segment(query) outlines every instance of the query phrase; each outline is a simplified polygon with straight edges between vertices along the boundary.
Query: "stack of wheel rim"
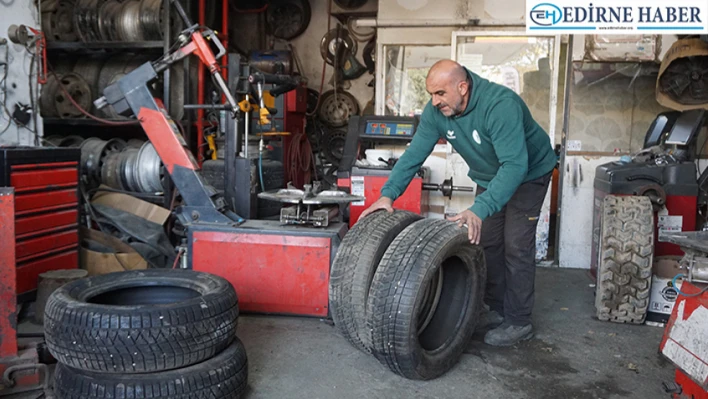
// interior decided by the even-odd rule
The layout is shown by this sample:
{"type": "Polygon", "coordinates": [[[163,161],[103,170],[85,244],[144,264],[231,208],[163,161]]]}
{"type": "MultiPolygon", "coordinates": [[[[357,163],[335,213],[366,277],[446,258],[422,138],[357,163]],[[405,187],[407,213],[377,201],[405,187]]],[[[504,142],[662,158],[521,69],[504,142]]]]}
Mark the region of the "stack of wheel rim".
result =
{"type": "Polygon", "coordinates": [[[121,152],[112,153],[108,155],[102,165],[100,173],[102,182],[108,186],[116,189],[135,192],[150,193],[163,192],[163,187],[162,182],[165,176],[164,169],[160,158],[151,142],[145,142],[138,148],[134,148],[129,146],[121,152]]]}
{"type": "Polygon", "coordinates": [[[41,112],[44,117],[75,118],[83,116],[81,110],[72,103],[67,94],[84,110],[90,109],[92,104],[91,91],[90,87],[84,78],[75,73],[67,73],[59,77],[53,74],[48,77],[46,84],[42,86],[40,98],[40,104],[41,112]]]}
{"type": "Polygon", "coordinates": [[[123,272],[90,277],[67,284],[51,294],[45,310],[45,335],[48,348],[58,362],[55,374],[54,392],[57,399],[126,398],[180,399],[203,398],[239,398],[247,388],[248,364],[245,348],[236,335],[239,311],[237,296],[232,285],[222,278],[210,274],[184,270],[155,269],[123,272]]]}
{"type": "Polygon", "coordinates": [[[394,372],[409,379],[428,380],[441,376],[455,365],[466,348],[474,332],[482,304],[486,272],[485,260],[482,248],[468,243],[467,229],[445,220],[427,219],[409,212],[396,210],[392,213],[380,210],[358,221],[343,239],[332,266],[330,278],[330,307],[335,324],[343,336],[356,348],[371,354],[394,372]]]}
{"type": "Polygon", "coordinates": [[[88,187],[98,187],[101,182],[101,172],[103,167],[103,163],[110,154],[117,154],[124,150],[127,146],[126,142],[121,139],[115,138],[107,141],[96,138],[89,138],[82,142],[81,147],[81,168],[84,180],[88,187]]]}

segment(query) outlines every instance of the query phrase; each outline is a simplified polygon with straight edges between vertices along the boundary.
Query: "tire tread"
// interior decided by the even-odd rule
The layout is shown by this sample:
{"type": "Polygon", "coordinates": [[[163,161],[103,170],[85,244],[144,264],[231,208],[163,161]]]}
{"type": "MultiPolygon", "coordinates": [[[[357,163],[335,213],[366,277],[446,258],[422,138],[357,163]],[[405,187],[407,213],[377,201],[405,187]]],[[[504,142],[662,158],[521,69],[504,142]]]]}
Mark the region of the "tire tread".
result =
{"type": "Polygon", "coordinates": [[[600,266],[597,272],[598,278],[596,297],[596,313],[599,320],[621,323],[642,324],[645,320],[648,307],[648,300],[651,283],[654,234],[653,208],[649,198],[640,196],[616,196],[610,195],[604,198],[602,215],[600,245],[600,266]]]}

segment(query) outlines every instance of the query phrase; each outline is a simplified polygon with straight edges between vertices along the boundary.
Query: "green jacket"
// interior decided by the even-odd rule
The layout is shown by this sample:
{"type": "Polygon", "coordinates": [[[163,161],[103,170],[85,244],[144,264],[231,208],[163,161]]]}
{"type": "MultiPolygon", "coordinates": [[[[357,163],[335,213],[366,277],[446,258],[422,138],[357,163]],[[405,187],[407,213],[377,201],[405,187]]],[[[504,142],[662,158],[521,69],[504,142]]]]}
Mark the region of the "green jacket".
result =
{"type": "Polygon", "coordinates": [[[381,195],[394,200],[403,193],[440,138],[445,138],[467,163],[470,169],[468,177],[487,190],[475,198],[474,203],[469,209],[483,220],[501,210],[511,198],[520,184],[539,178],[551,172],[558,161],[548,135],[533,118],[523,100],[513,91],[501,85],[489,81],[467,70],[472,80],[471,97],[464,112],[456,117],[446,117],[429,101],[421,117],[419,125],[410,145],[395,165],[389,178],[381,191],[381,195]]]}

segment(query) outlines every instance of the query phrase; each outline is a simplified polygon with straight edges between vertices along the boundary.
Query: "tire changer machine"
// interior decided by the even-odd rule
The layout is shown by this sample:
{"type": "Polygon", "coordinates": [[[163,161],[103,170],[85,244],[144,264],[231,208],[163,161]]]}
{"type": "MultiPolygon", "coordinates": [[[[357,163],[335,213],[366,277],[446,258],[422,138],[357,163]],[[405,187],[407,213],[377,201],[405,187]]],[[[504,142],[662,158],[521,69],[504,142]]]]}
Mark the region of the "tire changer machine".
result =
{"type": "MultiPolygon", "coordinates": [[[[419,117],[377,116],[352,116],[349,121],[347,134],[342,156],[337,173],[337,184],[339,189],[349,192],[353,195],[361,196],[365,198],[352,203],[349,209],[349,227],[353,226],[359,218],[362,212],[375,202],[380,196],[380,192],[390,175],[396,160],[392,159],[378,159],[385,165],[379,166],[357,166],[356,161],[360,157],[362,149],[371,148],[377,144],[392,145],[405,145],[411,141],[416,131],[419,117]]],[[[454,186],[452,178],[444,180],[442,184],[430,183],[430,174],[428,168],[422,167],[404,192],[393,204],[394,208],[408,211],[418,214],[428,213],[429,199],[428,191],[441,191],[444,196],[451,198],[453,191],[474,192],[474,188],[463,186],[454,186]]]]}
{"type": "MultiPolygon", "coordinates": [[[[331,219],[351,201],[362,198],[325,191],[318,192],[318,187],[310,186],[303,190],[290,189],[264,196],[291,203],[300,211],[285,224],[269,220],[245,220],[234,211],[229,193],[234,191],[238,180],[250,179],[251,160],[236,156],[238,135],[243,134],[252,107],[246,95],[246,103],[238,103],[231,93],[216,60],[225,54],[225,50],[212,30],[191,23],[179,3],[171,0],[188,28],[179,34],[179,48],[156,61],[144,64],[104,90],[103,96],[94,102],[98,109],[110,105],[121,115],[136,115],[182,198],[182,205],[175,210],[175,215],[185,228],[187,239],[185,258],[187,268],[224,277],[234,286],[239,296],[239,307],[246,312],[252,312],[326,317],[328,313],[328,292],[330,267],[342,238],[348,229],[345,223],[331,219]],[[235,134],[226,137],[225,198],[205,183],[197,164],[175,124],[160,102],[150,92],[149,85],[161,72],[191,54],[196,55],[206,66],[228,103],[223,106],[235,117],[235,134]],[[209,41],[219,49],[215,56],[209,41]]],[[[261,73],[248,76],[251,83],[258,87],[260,98],[259,119],[265,123],[271,115],[263,103],[262,89],[265,84],[292,84],[294,77],[261,73]]],[[[241,186],[251,187],[250,180],[241,186]]]]}
{"type": "Polygon", "coordinates": [[[696,155],[698,136],[708,121],[708,112],[698,109],[684,112],[673,111],[660,114],[651,125],[645,137],[644,149],[629,160],[623,160],[602,165],[597,168],[595,180],[595,216],[593,224],[593,244],[592,271],[597,271],[600,234],[599,218],[603,198],[608,195],[644,195],[650,198],[655,212],[655,239],[654,256],[675,255],[683,256],[680,263],[682,273],[675,276],[672,283],[678,293],[660,345],[660,352],[676,366],[675,381],[663,384],[666,391],[674,399],[708,399],[708,291],[708,231],[696,231],[698,209],[708,205],[708,168],[697,179],[696,155]],[[678,278],[684,278],[680,287],[676,284],[678,278]]]}

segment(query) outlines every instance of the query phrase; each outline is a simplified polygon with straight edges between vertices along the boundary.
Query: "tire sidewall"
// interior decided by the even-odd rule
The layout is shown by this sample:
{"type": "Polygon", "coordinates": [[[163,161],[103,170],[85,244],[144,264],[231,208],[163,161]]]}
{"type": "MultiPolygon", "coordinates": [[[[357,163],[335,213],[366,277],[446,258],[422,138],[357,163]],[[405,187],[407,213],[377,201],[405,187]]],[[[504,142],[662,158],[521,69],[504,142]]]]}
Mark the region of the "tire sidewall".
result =
{"type": "Polygon", "coordinates": [[[465,289],[464,305],[461,315],[454,328],[454,332],[439,350],[427,351],[421,346],[417,331],[409,331],[409,344],[414,361],[417,360],[416,372],[424,379],[431,379],[439,376],[452,367],[457,361],[468,344],[477,322],[482,297],[479,293],[479,287],[483,285],[479,280],[481,276],[476,266],[479,261],[478,250],[470,245],[465,236],[459,235],[438,250],[431,264],[436,265],[427,270],[423,279],[418,286],[415,304],[413,311],[411,327],[416,329],[418,322],[418,310],[422,305],[425,289],[438,272],[444,260],[454,256],[461,259],[467,271],[465,289]]]}

